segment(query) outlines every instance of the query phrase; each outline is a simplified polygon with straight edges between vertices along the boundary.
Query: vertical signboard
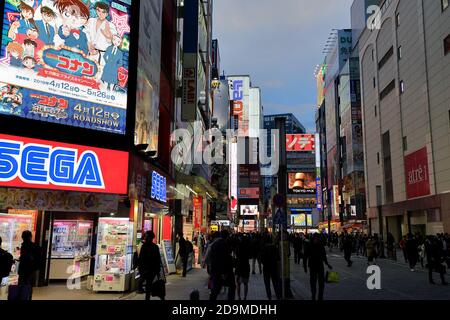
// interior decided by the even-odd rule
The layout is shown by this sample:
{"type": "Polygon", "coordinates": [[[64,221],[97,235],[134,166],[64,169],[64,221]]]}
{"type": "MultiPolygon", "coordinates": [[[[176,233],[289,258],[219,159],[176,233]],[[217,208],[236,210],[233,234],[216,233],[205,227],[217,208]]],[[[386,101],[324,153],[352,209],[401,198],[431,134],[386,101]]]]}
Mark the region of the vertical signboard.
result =
{"type": "Polygon", "coordinates": [[[333,185],[332,192],[332,214],[335,218],[339,218],[339,213],[340,209],[339,202],[339,188],[337,185],[333,185]]]}
{"type": "Polygon", "coordinates": [[[261,121],[262,117],[261,112],[261,93],[259,88],[250,88],[249,94],[249,114],[248,118],[249,124],[249,137],[254,138],[259,138],[259,129],[261,129],[261,121]]]}
{"type": "Polygon", "coordinates": [[[427,149],[426,147],[406,156],[405,157],[405,171],[406,191],[408,199],[416,198],[418,197],[430,195],[430,186],[429,175],[428,160],[427,149]]]}
{"type": "Polygon", "coordinates": [[[90,1],[84,0],[34,0],[14,1],[4,1],[2,36],[0,48],[0,113],[30,119],[120,134],[125,134],[128,87],[128,74],[130,39],[131,1],[113,0],[90,1]]]}
{"type": "Polygon", "coordinates": [[[202,226],[203,217],[203,198],[200,196],[196,196],[193,200],[193,212],[194,228],[195,232],[200,230],[202,226]]]}
{"type": "Polygon", "coordinates": [[[237,144],[236,142],[232,142],[231,144],[230,142],[230,169],[229,178],[230,182],[229,189],[229,196],[231,203],[231,212],[234,213],[237,211],[238,187],[237,188],[238,174],[237,151],[237,144]]]}
{"type": "Polygon", "coordinates": [[[316,176],[316,190],[317,204],[317,208],[320,212],[321,211],[323,206],[322,195],[321,174],[321,155],[320,134],[316,133],[315,136],[315,140],[316,146],[318,146],[315,151],[316,176]]]}
{"type": "Polygon", "coordinates": [[[181,115],[182,121],[196,121],[197,99],[197,53],[185,53],[184,56],[183,78],[182,101],[182,106],[181,115]]]}
{"type": "Polygon", "coordinates": [[[244,137],[248,136],[249,116],[250,84],[250,80],[249,76],[233,76],[228,78],[231,82],[230,96],[233,102],[233,115],[237,117],[238,123],[238,132],[240,137],[244,137]]]}
{"type": "Polygon", "coordinates": [[[135,138],[135,145],[146,147],[146,151],[153,151],[155,157],[157,156],[158,144],[159,120],[159,96],[160,88],[161,44],[162,10],[162,0],[155,0],[153,1],[141,1],[140,4],[139,48],[138,67],[137,88],[136,111],[135,138]]]}

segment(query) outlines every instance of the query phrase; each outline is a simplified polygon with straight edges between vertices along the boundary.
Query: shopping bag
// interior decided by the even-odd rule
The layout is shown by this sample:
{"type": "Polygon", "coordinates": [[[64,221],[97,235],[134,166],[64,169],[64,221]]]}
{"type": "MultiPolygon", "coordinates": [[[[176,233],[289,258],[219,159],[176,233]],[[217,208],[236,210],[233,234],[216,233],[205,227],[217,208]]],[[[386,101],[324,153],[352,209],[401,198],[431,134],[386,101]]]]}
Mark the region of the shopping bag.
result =
{"type": "Polygon", "coordinates": [[[31,285],[10,285],[8,289],[8,300],[11,301],[24,301],[31,300],[31,295],[32,289],[31,285]]]}
{"type": "Polygon", "coordinates": [[[161,279],[157,279],[151,286],[151,293],[152,297],[158,297],[162,299],[162,301],[165,297],[166,293],[165,281],[161,279]]]}
{"type": "Polygon", "coordinates": [[[340,280],[339,275],[337,272],[333,271],[327,271],[326,276],[326,282],[329,283],[339,283],[340,280]]]}

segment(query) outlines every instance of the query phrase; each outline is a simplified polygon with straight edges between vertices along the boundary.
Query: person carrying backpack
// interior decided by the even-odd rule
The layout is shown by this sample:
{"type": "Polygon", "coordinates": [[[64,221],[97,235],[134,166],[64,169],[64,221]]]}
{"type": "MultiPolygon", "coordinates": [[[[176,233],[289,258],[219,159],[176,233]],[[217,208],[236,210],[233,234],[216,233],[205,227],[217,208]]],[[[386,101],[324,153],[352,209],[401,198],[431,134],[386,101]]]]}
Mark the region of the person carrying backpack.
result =
{"type": "Polygon", "coordinates": [[[14,262],[13,256],[9,253],[1,248],[2,243],[2,239],[0,236],[0,283],[5,278],[9,276],[12,266],[14,262]]]}

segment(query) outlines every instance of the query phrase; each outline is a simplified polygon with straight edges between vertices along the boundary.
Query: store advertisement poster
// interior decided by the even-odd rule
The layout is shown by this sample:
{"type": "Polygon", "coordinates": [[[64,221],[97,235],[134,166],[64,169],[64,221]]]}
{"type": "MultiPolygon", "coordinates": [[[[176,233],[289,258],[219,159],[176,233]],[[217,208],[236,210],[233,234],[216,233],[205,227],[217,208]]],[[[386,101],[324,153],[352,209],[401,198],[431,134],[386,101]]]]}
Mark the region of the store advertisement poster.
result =
{"type": "Polygon", "coordinates": [[[126,119],[130,38],[130,22],[131,0],[102,0],[98,1],[78,0],[7,0],[5,4],[0,52],[0,114],[11,115],[19,117],[120,134],[126,134],[126,119]]]}
{"type": "Polygon", "coordinates": [[[316,178],[315,173],[311,172],[289,172],[288,175],[288,194],[316,194],[316,178]]]}
{"type": "MultiPolygon", "coordinates": [[[[161,45],[162,41],[161,37],[162,19],[162,0],[153,0],[151,1],[141,1],[140,4],[139,48],[138,65],[137,90],[136,111],[135,136],[135,145],[147,145],[146,151],[158,152],[159,116],[160,77],[161,63],[161,45]]],[[[157,153],[152,156],[156,157],[157,153]]]]}
{"type": "MultiPolygon", "coordinates": [[[[50,211],[73,212],[117,212],[118,206],[118,195],[75,192],[66,192],[47,190],[8,188],[0,188],[0,208],[18,208],[26,210],[39,210],[50,211]]],[[[17,214],[10,210],[9,214],[17,214]]]]}

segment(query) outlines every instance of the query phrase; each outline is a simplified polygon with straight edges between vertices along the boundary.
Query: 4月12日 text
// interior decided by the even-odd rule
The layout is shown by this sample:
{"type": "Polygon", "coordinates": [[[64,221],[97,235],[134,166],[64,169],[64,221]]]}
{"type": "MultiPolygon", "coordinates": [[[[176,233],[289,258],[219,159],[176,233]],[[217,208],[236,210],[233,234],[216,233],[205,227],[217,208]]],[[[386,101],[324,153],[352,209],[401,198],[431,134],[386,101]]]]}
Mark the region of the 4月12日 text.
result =
{"type": "Polygon", "coordinates": [[[171,314],[174,316],[197,316],[202,319],[207,313],[218,315],[277,315],[277,305],[218,305],[213,308],[204,307],[198,306],[184,306],[180,304],[172,308],[171,314]]]}

